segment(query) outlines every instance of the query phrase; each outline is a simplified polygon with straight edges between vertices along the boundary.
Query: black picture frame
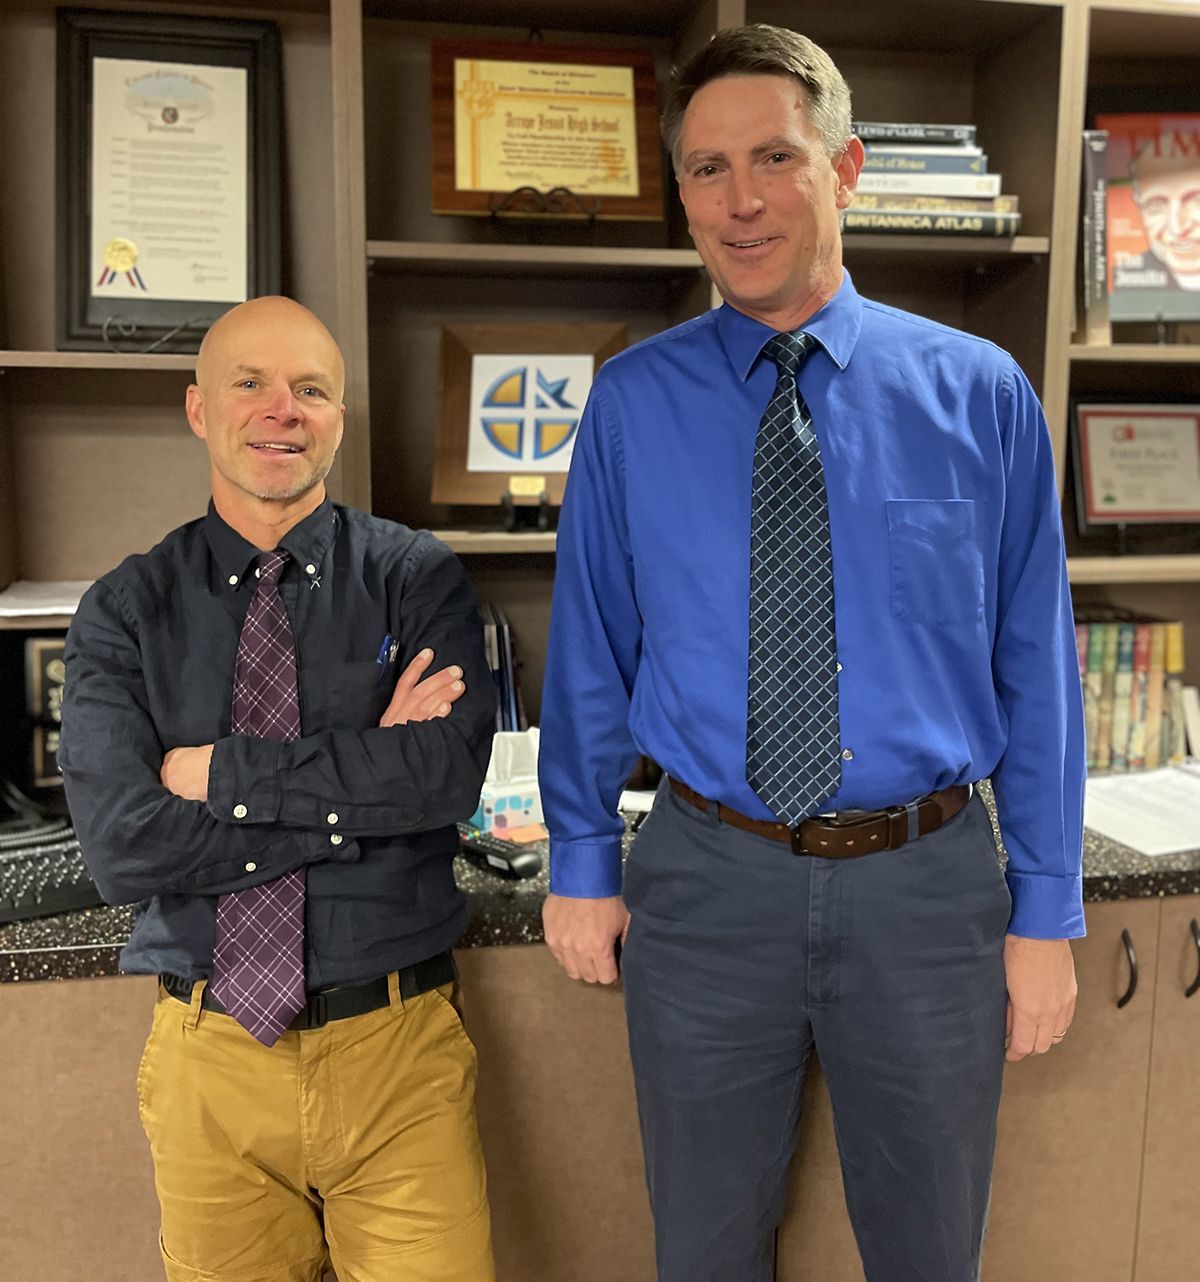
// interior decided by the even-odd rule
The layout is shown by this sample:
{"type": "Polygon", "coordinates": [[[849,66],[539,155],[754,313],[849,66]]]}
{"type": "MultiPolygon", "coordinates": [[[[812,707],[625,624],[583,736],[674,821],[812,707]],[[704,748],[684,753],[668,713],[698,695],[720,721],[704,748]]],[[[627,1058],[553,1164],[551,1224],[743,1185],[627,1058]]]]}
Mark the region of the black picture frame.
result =
{"type": "Polygon", "coordinates": [[[203,333],[233,303],[131,298],[115,313],[110,300],[91,297],[91,220],[92,64],[98,56],[206,66],[238,67],[247,69],[247,298],[281,292],[281,67],[279,31],[274,23],[254,20],[64,9],[58,11],[56,160],[57,344],[59,350],[196,351],[203,333]]]}
{"type": "Polygon", "coordinates": [[[1094,394],[1072,394],[1069,398],[1068,427],[1073,498],[1078,537],[1084,541],[1117,539],[1117,552],[1143,552],[1161,543],[1165,546],[1182,541],[1188,544],[1200,538],[1200,522],[1190,519],[1163,521],[1130,519],[1098,522],[1090,519],[1087,501],[1087,479],[1079,417],[1079,406],[1094,405],[1114,409],[1137,405],[1172,405],[1185,404],[1197,398],[1166,393],[1136,394],[1118,394],[1107,392],[1094,394]],[[1128,546],[1128,535],[1137,537],[1138,548],[1128,546]]]}

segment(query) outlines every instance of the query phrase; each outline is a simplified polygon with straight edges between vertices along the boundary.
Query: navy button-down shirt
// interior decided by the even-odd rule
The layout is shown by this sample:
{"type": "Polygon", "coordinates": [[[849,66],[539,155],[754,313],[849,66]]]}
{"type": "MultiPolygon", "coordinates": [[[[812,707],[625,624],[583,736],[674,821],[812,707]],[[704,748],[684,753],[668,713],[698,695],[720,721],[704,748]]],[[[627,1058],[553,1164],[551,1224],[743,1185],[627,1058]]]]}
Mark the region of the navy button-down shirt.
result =
{"type": "Polygon", "coordinates": [[[125,971],[198,978],[210,972],[217,897],[307,865],[306,965],[308,987],[365,980],[450,947],[466,923],[466,902],[454,884],[455,822],[473,813],[488,760],[495,717],[495,688],[484,658],[481,620],[458,558],[431,536],[326,501],[280,541],[291,556],[279,584],[296,642],[302,738],[282,742],[230,734],[234,663],[243,620],[255,587],[257,551],[214,512],[175,531],[148,554],[131,557],[89,589],[70,627],[60,755],[68,802],[88,867],[107,901],[138,904],[136,926],[120,962],[125,971]],[[468,687],[447,718],[379,729],[399,672],[425,646],[436,652],[431,671],[458,663],[468,687]],[[214,743],[207,804],[176,798],[159,781],[162,759],[170,748],[214,743]]]}
{"type": "MultiPolygon", "coordinates": [[[[1012,357],[985,341],[859,297],[847,273],[837,295],[802,328],[820,343],[797,374],[822,449],[831,529],[843,764],[841,788],[822,809],[885,808],[947,786],[992,776],[1007,853],[1014,934],[1052,938],[1082,935],[1081,862],[1084,759],[1080,684],[1051,448],[1038,399],[1012,357]]],[[[542,713],[540,777],[551,838],[551,888],[565,895],[596,898],[620,891],[618,792],[640,750],[699,792],[758,819],[775,818],[745,781],[751,485],[756,432],[777,377],[774,365],[760,353],[774,331],[727,305],[618,354],[599,371],[580,426],[560,525],[557,574],[542,713]]]]}

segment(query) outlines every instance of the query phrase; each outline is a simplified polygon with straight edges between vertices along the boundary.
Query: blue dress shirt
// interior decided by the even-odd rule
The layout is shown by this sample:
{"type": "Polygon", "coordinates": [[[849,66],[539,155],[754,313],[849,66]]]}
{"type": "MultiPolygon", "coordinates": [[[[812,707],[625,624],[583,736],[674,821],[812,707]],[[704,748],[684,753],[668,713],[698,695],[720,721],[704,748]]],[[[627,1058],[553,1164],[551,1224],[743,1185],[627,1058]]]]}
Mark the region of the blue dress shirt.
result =
{"type": "MultiPolygon", "coordinates": [[[[885,808],[947,786],[991,776],[1009,861],[1013,933],[1048,939],[1082,935],[1081,864],[1084,753],[1081,691],[1052,454],[1041,405],[1016,362],[993,344],[858,296],[847,273],[836,296],[804,326],[821,344],[797,374],[819,438],[826,477],[833,560],[843,771],[841,786],[823,810],[885,808]]],[[[559,530],[557,571],[542,710],[540,780],[550,839],[553,891],[578,898],[616,895],[621,885],[619,794],[639,751],[702,794],[758,819],[775,818],[745,781],[751,484],[756,432],[777,375],[760,350],[775,331],[726,305],[619,353],[598,372],[579,430],[559,530]]]]}

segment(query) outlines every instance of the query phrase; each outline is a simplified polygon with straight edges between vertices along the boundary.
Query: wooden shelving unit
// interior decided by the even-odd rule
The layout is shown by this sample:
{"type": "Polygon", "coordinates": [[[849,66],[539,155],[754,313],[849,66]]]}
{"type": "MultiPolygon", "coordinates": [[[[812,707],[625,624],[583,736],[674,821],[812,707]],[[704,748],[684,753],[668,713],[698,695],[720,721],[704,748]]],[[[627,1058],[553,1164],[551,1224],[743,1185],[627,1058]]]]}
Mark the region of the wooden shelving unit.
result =
{"type": "Polygon", "coordinates": [[[367,241],[368,264],[377,269],[409,273],[448,273],[478,275],[502,275],[534,273],[561,274],[573,276],[653,273],[674,274],[704,271],[699,255],[694,250],[609,247],[580,247],[555,245],[465,244],[450,245],[438,242],[367,241]]]}
{"type": "Polygon", "coordinates": [[[190,371],[195,369],[195,355],[185,354],[33,351],[0,350],[0,369],[88,370],[101,372],[132,371],[190,371]]]}
{"type": "Polygon", "coordinates": [[[1070,557],[1067,562],[1068,575],[1071,582],[1078,585],[1113,584],[1179,584],[1200,582],[1200,555],[1139,555],[1119,557],[1070,557]]]}
{"type": "Polygon", "coordinates": [[[1189,345],[1175,346],[1130,343],[1104,346],[1070,345],[1069,356],[1072,362],[1090,362],[1119,364],[1174,365],[1200,364],[1200,346],[1189,345]]]}

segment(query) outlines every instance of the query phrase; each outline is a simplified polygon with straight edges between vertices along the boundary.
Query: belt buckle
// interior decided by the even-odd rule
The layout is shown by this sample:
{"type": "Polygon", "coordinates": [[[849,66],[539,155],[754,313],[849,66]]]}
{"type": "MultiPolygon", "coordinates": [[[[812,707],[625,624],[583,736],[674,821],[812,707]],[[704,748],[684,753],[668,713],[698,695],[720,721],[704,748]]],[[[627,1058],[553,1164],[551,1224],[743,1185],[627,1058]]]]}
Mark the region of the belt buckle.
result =
{"type": "Polygon", "coordinates": [[[308,997],[304,1010],[300,1013],[300,1017],[304,1020],[303,1029],[312,1029],[324,1026],[329,1020],[326,996],[324,992],[319,991],[308,997]]]}

